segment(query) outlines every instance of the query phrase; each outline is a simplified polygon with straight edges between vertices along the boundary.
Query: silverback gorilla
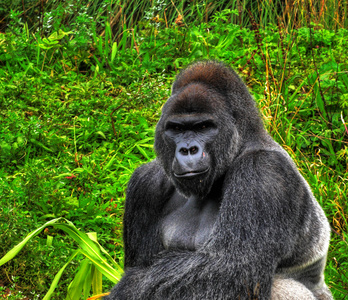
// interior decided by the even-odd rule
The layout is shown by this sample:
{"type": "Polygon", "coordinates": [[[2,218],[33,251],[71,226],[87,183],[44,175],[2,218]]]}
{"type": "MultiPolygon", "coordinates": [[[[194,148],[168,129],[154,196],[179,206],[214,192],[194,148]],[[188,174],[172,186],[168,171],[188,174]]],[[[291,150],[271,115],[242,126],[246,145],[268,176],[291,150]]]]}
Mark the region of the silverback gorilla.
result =
{"type": "Polygon", "coordinates": [[[172,94],[163,107],[162,115],[156,127],[155,144],[157,159],[135,170],[128,186],[124,222],[125,274],[106,299],[112,300],[153,299],[213,300],[218,299],[264,299],[297,300],[332,299],[332,295],[324,282],[324,270],[329,240],[330,228],[323,211],[315,199],[308,185],[287,153],[275,142],[265,130],[254,100],[243,82],[231,68],[215,61],[201,61],[190,65],[178,75],[172,87],[172,94]]]}

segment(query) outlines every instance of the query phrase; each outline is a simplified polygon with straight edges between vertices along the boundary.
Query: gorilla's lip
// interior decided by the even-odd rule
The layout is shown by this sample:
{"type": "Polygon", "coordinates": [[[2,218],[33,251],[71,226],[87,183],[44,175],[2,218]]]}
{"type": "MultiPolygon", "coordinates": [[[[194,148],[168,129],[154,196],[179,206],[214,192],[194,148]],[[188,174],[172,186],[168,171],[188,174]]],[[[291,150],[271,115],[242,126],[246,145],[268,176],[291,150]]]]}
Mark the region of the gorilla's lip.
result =
{"type": "Polygon", "coordinates": [[[209,168],[206,169],[201,171],[202,170],[196,171],[194,170],[179,174],[175,173],[174,174],[175,177],[180,178],[190,178],[194,177],[207,173],[209,170],[209,168]]]}

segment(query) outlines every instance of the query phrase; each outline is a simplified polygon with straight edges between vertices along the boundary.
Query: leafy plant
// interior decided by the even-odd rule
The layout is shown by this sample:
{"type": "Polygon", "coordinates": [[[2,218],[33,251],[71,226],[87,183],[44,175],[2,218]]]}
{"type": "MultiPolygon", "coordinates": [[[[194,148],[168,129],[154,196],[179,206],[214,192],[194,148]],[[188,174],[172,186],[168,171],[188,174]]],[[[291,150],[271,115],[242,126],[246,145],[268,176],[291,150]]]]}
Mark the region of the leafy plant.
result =
{"type": "MultiPolygon", "coordinates": [[[[29,233],[25,239],[11,250],[3,257],[0,260],[0,266],[4,264],[15,257],[28,241],[38,235],[41,231],[46,230],[48,226],[51,226],[67,233],[78,245],[79,249],[74,251],[64,266],[59,271],[56,275],[48,291],[43,299],[46,300],[50,299],[61,277],[63,272],[67,266],[74,258],[80,254],[84,255],[86,258],[80,264],[79,270],[76,274],[74,280],[70,283],[67,294],[67,299],[79,299],[82,294],[84,299],[87,299],[92,287],[93,289],[93,294],[100,294],[102,289],[102,280],[101,273],[114,283],[120,280],[123,271],[120,267],[97,241],[95,233],[86,234],[80,231],[69,221],[65,220],[66,223],[61,222],[65,219],[59,218],[49,221],[37,229],[29,233]]],[[[52,237],[48,235],[48,243],[52,244],[52,237]]]]}

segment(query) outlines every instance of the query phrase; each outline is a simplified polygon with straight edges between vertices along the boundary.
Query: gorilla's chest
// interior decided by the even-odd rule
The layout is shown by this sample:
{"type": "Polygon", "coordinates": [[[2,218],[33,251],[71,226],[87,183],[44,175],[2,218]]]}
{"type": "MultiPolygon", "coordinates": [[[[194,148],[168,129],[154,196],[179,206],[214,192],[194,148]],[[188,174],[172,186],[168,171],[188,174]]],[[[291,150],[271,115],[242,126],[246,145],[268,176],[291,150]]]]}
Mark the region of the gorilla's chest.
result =
{"type": "Polygon", "coordinates": [[[210,199],[206,200],[202,203],[193,197],[187,199],[175,193],[169,202],[166,208],[169,212],[163,219],[161,228],[162,232],[162,240],[163,244],[166,249],[182,249],[195,250],[201,246],[208,238],[212,232],[216,221],[219,209],[218,199],[210,199]]]}

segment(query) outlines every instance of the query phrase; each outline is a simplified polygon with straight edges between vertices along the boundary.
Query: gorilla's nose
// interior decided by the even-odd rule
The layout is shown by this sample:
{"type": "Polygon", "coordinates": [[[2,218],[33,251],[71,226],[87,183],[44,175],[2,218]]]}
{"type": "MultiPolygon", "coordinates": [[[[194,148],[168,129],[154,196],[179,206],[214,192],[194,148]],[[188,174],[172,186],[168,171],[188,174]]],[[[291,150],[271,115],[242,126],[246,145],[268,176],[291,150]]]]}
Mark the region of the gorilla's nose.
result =
{"type": "Polygon", "coordinates": [[[176,150],[175,157],[180,166],[185,169],[195,171],[195,170],[200,168],[199,165],[202,159],[203,153],[203,147],[197,143],[195,142],[191,142],[193,143],[179,143],[177,146],[176,150]]]}
{"type": "Polygon", "coordinates": [[[180,154],[185,156],[188,155],[192,155],[197,154],[199,150],[198,146],[193,146],[189,148],[184,147],[180,148],[179,151],[180,154]]]}
{"type": "Polygon", "coordinates": [[[202,156],[202,152],[203,148],[197,141],[193,141],[189,142],[185,141],[186,142],[181,142],[177,144],[176,150],[176,154],[175,154],[177,159],[187,161],[187,162],[191,160],[197,160],[202,156]]]}

